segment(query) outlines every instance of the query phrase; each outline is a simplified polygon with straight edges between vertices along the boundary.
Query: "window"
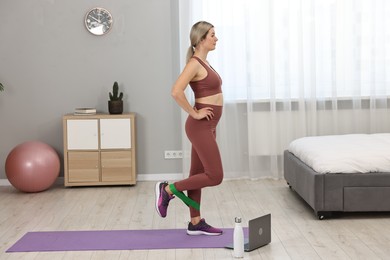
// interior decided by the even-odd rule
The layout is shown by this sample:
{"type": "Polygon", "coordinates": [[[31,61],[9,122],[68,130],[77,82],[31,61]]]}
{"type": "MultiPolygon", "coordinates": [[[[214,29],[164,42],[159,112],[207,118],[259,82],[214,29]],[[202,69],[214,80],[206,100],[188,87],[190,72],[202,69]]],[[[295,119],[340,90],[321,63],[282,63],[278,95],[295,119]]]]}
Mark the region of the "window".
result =
{"type": "Polygon", "coordinates": [[[369,1],[360,0],[198,0],[192,0],[189,7],[193,23],[199,20],[206,20],[214,24],[219,41],[215,52],[209,54],[209,60],[222,76],[225,100],[258,100],[281,99],[314,98],[324,99],[331,98],[344,98],[374,96],[388,96],[390,92],[390,18],[390,1],[382,0],[369,1]]]}

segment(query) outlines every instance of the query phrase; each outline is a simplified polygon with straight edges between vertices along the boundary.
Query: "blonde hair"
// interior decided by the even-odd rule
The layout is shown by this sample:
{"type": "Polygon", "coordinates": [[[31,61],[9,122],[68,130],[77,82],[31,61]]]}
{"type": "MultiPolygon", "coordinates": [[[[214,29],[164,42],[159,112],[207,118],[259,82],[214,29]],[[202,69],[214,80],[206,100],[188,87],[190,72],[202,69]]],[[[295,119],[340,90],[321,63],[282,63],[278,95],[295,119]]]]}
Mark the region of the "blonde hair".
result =
{"type": "Polygon", "coordinates": [[[191,46],[188,48],[187,53],[186,60],[187,64],[188,62],[194,54],[194,50],[197,45],[201,40],[205,39],[210,29],[214,27],[213,25],[205,21],[199,21],[192,26],[190,33],[190,38],[191,46]]]}

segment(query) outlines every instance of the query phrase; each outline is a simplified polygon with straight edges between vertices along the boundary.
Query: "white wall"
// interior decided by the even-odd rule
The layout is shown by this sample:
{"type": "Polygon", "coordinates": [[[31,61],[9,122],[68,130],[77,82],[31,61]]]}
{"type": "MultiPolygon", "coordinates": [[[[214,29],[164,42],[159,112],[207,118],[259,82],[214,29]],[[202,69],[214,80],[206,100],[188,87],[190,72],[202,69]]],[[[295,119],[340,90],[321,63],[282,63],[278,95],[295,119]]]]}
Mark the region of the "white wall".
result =
{"type": "Polygon", "coordinates": [[[95,106],[99,111],[107,112],[108,93],[111,89],[114,81],[118,81],[120,89],[124,92],[124,110],[137,113],[137,151],[138,175],[182,172],[181,160],[163,160],[163,150],[179,150],[181,146],[180,129],[180,111],[170,96],[170,88],[179,71],[177,0],[155,0],[81,1],[37,0],[33,1],[13,0],[0,0],[0,81],[5,85],[5,91],[0,94],[0,179],[5,178],[4,166],[7,155],[16,145],[28,140],[40,140],[54,147],[62,158],[63,154],[62,133],[62,115],[73,111],[75,107],[95,106]],[[94,6],[106,7],[114,17],[114,28],[105,36],[94,36],[86,30],[83,22],[86,12],[94,6]]]}

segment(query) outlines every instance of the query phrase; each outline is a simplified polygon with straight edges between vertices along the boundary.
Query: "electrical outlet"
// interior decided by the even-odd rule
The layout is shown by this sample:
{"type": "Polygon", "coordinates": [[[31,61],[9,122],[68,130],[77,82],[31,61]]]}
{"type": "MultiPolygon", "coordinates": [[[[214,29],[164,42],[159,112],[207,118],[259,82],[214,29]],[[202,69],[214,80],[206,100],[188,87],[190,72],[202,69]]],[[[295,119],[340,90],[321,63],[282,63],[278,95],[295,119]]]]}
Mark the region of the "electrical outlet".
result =
{"type": "Polygon", "coordinates": [[[167,150],[169,151],[164,151],[164,158],[167,159],[179,159],[183,158],[183,152],[180,150],[167,150]]]}

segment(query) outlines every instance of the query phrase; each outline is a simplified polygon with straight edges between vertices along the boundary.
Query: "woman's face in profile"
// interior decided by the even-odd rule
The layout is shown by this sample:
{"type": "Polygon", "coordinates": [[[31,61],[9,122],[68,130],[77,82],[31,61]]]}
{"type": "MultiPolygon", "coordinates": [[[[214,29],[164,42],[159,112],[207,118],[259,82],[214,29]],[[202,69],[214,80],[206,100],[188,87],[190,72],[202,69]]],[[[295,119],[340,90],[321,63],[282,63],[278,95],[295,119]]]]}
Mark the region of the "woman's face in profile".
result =
{"type": "Polygon", "coordinates": [[[202,43],[207,49],[211,50],[214,50],[216,47],[216,42],[218,41],[218,37],[217,39],[214,28],[211,28],[208,32],[205,39],[203,41],[202,39],[202,43]]]}

